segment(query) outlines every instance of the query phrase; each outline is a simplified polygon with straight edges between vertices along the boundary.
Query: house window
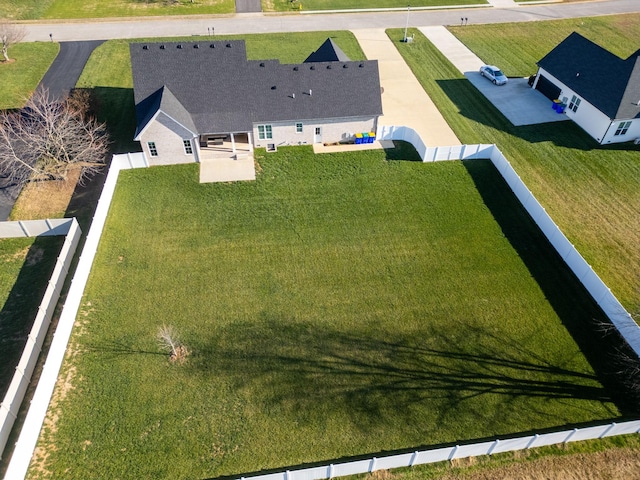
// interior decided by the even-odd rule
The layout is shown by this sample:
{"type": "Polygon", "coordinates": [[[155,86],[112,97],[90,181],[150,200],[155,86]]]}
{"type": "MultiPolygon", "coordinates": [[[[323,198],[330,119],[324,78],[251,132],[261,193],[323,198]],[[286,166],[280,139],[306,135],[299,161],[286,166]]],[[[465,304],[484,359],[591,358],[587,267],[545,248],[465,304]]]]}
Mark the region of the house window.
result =
{"type": "Polygon", "coordinates": [[[626,121],[628,122],[623,122],[619,123],[614,135],[616,136],[621,135],[625,135],[627,132],[631,124],[631,121],[626,121]]]}
{"type": "Polygon", "coordinates": [[[194,154],[193,153],[193,150],[191,140],[183,140],[183,143],[185,154],[190,155],[194,154]]]}
{"type": "Polygon", "coordinates": [[[296,124],[296,133],[303,133],[303,123],[299,122],[297,123],[296,124]]]}
{"type": "Polygon", "coordinates": [[[569,105],[569,109],[573,111],[575,113],[577,110],[582,100],[575,95],[573,95],[571,101],[569,105]]]}
{"type": "Polygon", "coordinates": [[[157,147],[156,146],[155,142],[148,142],[148,146],[150,155],[153,157],[157,157],[158,155],[157,147]]]}
{"type": "Polygon", "coordinates": [[[272,126],[270,125],[258,125],[258,136],[259,140],[272,139],[272,126]]]}

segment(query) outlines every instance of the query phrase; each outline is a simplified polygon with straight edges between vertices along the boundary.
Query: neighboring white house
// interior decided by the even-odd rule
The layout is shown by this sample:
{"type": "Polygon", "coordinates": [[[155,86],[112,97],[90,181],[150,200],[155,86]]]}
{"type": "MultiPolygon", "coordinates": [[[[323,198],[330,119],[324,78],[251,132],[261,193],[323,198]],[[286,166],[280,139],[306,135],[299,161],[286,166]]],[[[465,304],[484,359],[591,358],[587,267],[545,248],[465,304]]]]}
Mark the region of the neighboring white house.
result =
{"type": "Polygon", "coordinates": [[[611,53],[575,32],[570,35],[538,62],[539,69],[533,86],[551,99],[558,99],[566,105],[565,114],[582,128],[600,144],[620,143],[640,139],[640,49],[624,60],[611,53]]]}
{"type": "Polygon", "coordinates": [[[381,91],[377,61],[351,61],[329,38],[320,48],[300,64],[282,64],[277,60],[247,60],[244,41],[209,41],[158,43],[134,43],[130,44],[137,122],[136,140],[140,141],[150,165],[197,162],[210,155],[249,155],[256,146],[272,150],[281,145],[346,142],[352,140],[357,133],[376,132],[378,118],[382,113],[381,91]]]}

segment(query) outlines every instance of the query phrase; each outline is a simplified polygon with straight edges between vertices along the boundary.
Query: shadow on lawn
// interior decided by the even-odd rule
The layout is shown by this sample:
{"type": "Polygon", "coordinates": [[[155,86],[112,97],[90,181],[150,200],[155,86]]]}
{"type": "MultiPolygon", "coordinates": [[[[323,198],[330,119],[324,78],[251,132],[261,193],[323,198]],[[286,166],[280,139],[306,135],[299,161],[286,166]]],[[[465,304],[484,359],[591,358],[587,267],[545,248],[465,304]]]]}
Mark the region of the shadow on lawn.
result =
{"type": "Polygon", "coordinates": [[[609,324],[605,315],[564,262],[507,186],[504,180],[490,162],[467,161],[463,162],[485,203],[504,233],[544,293],[546,298],[576,342],[598,376],[598,380],[605,387],[620,410],[626,413],[633,414],[638,412],[637,393],[630,392],[625,387],[627,380],[619,362],[621,351],[633,359],[633,353],[614,329],[609,329],[603,334],[603,325],[609,324]]]}
{"type": "Polygon", "coordinates": [[[460,114],[471,120],[522,139],[529,143],[551,142],[557,146],[586,151],[597,149],[608,149],[623,151],[639,151],[640,147],[634,145],[630,142],[612,145],[600,145],[572,121],[544,123],[535,125],[515,126],[465,78],[437,80],[438,85],[459,110],[460,114]]]}

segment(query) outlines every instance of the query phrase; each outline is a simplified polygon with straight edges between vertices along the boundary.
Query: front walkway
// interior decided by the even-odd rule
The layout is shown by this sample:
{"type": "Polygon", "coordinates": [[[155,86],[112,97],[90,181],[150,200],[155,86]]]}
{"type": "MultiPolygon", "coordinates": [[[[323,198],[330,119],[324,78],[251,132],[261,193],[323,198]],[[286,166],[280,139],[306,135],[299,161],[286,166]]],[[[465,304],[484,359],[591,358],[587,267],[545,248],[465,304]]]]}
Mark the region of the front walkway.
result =
{"type": "Polygon", "coordinates": [[[509,82],[502,86],[496,86],[479,74],[479,68],[486,63],[471,51],[461,42],[444,26],[419,27],[419,29],[484,96],[515,126],[530,125],[568,120],[568,116],[555,112],[552,108],[552,102],[537,90],[530,88],[528,84],[528,78],[509,78],[509,82]]]}
{"type": "Polygon", "coordinates": [[[461,143],[424,90],[386,33],[384,29],[364,29],[352,31],[368,59],[373,60],[378,60],[381,86],[383,90],[382,97],[383,116],[379,120],[379,125],[394,126],[406,126],[414,129],[427,146],[448,145],[457,145],[461,143]]]}

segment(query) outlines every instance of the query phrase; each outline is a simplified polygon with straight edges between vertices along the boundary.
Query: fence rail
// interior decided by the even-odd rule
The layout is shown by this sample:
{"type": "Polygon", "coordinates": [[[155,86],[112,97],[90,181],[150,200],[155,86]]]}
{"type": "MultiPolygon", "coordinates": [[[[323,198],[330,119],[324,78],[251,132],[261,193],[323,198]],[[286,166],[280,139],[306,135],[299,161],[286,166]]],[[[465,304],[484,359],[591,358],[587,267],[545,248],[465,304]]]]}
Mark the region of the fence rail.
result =
{"type": "Polygon", "coordinates": [[[54,269],[45,291],[24,349],[17,367],[4,399],[0,405],[0,453],[3,452],[29,384],[59,297],[81,234],[80,228],[76,220],[72,219],[39,220],[15,222],[0,222],[0,238],[39,236],[66,235],[65,241],[58,256],[54,269]]]}
{"type": "Polygon", "coordinates": [[[144,167],[148,166],[144,154],[136,154],[114,155],[77,267],[46,359],[43,370],[18,439],[14,453],[8,466],[5,479],[23,479],[26,475],[58,376],[66,350],[74,322],[81,303],[84,290],[103,229],[120,170],[144,167]]]}

